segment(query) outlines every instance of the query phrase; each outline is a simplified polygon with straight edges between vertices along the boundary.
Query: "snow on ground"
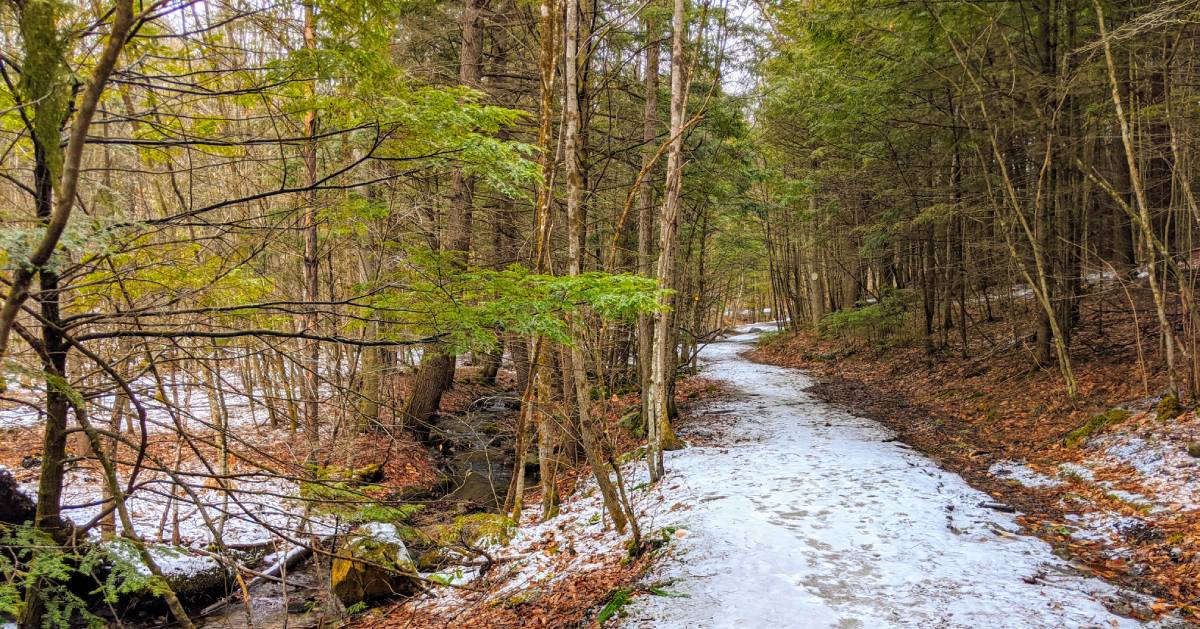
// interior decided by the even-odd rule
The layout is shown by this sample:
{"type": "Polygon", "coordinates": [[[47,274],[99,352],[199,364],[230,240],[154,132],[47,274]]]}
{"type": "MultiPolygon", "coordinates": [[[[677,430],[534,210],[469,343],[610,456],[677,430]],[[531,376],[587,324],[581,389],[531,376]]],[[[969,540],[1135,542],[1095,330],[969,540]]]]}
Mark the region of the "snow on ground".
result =
{"type": "MultiPolygon", "coordinates": [[[[486,596],[465,589],[435,588],[425,597],[412,601],[413,608],[449,617],[469,606],[483,602],[501,603],[518,601],[532,596],[571,576],[612,566],[626,556],[625,544],[629,533],[622,536],[615,533],[604,509],[601,497],[594,481],[588,478],[573,496],[563,502],[558,516],[542,521],[540,504],[529,505],[522,513],[522,526],[518,527],[507,544],[492,543],[485,549],[497,563],[488,576],[488,582],[499,586],[488,590],[486,596]]],[[[660,491],[649,486],[646,465],[640,460],[625,464],[622,468],[631,500],[645,536],[662,535],[662,523],[675,501],[664,501],[660,491]]],[[[425,576],[459,585],[475,585],[480,572],[474,567],[452,567],[425,576]]]]}
{"type": "MultiPolygon", "coordinates": [[[[177,476],[189,486],[192,496],[175,484],[167,474],[143,469],[126,503],[138,534],[149,541],[170,543],[177,528],[181,547],[206,548],[215,540],[214,527],[224,542],[241,546],[261,544],[280,539],[281,534],[296,540],[308,534],[327,535],[334,532],[332,519],[306,516],[298,481],[239,463],[235,455],[228,493],[208,478],[218,463],[209,461],[207,466],[193,460],[182,462],[177,476]]],[[[147,413],[147,433],[152,434],[175,433],[177,420],[191,436],[207,434],[216,426],[215,412],[225,412],[234,444],[251,443],[248,447],[287,438],[281,430],[268,428],[268,413],[259,394],[246,392],[235,374],[223,374],[220,382],[225,398],[219,405],[206,388],[194,383],[166,384],[171,405],[163,404],[154,379],[142,376],[130,384],[147,413]]],[[[67,470],[63,490],[64,516],[81,525],[91,521],[103,510],[105,493],[103,480],[97,464],[92,463],[67,470]]],[[[0,437],[4,431],[36,429],[45,421],[33,405],[11,404],[0,412],[0,437]]],[[[88,400],[93,418],[110,418],[115,397],[109,393],[88,400]]],[[[34,381],[20,382],[11,393],[15,397],[34,401],[45,394],[34,381]]],[[[25,473],[22,490],[36,500],[36,473],[25,473]]],[[[127,478],[119,478],[124,488],[127,478]]]]}
{"type": "MultiPolygon", "coordinates": [[[[164,574],[178,580],[210,571],[218,565],[209,552],[218,535],[224,543],[239,548],[266,547],[288,540],[306,540],[309,535],[328,536],[348,528],[331,515],[311,513],[300,498],[300,486],[296,480],[271,475],[261,471],[235,472],[226,491],[204,477],[207,470],[197,462],[182,465],[178,477],[187,483],[191,496],[164,474],[145,469],[138,477],[136,489],[128,496],[125,504],[137,533],[143,540],[163,546],[152,546],[152,551],[164,574]]],[[[81,526],[100,515],[105,503],[104,483],[98,470],[84,467],[67,470],[63,493],[64,516],[81,526]]],[[[25,493],[36,500],[36,481],[20,485],[25,493]]],[[[94,527],[89,533],[93,539],[100,539],[100,530],[94,527]]],[[[123,523],[114,515],[116,530],[124,531],[123,523]]],[[[257,565],[270,565],[268,558],[257,565]]],[[[127,479],[123,477],[119,480],[124,488],[127,479]]]]}
{"type": "Polygon", "coordinates": [[[1106,582],[1081,576],[1038,538],[1019,534],[1014,517],[979,506],[990,498],[923,456],[892,440],[890,432],[875,422],[849,415],[803,392],[811,380],[798,371],[753,364],[737,356],[754,337],[746,335],[707,348],[708,376],[724,380],[744,396],[719,406],[740,418],[729,445],[690,448],[667,454],[667,479],[654,490],[670,502],[690,504],[690,509],[662,512],[663,522],[690,532],[672,546],[672,555],[654,570],[650,580],[674,580],[669,589],[686,594],[687,598],[644,596],[635,600],[626,627],[1135,627],[1140,622],[1109,613],[1104,603],[1128,596],[1106,582]]]}
{"type": "Polygon", "coordinates": [[[1160,508],[1175,511],[1193,511],[1200,508],[1200,489],[1193,480],[1200,466],[1200,460],[1187,454],[1188,443],[1200,442],[1200,425],[1194,413],[1169,421],[1158,421],[1151,412],[1138,415],[1114,429],[1098,436],[1088,443],[1085,464],[1092,469],[1117,468],[1132,468],[1134,474],[1129,474],[1146,493],[1154,496],[1153,503],[1160,508]]]}
{"type": "MultiPolygon", "coordinates": [[[[303,536],[305,530],[320,535],[333,534],[333,522],[319,517],[308,517],[309,528],[301,530],[305,515],[304,503],[299,499],[299,485],[292,480],[261,474],[246,474],[232,482],[229,494],[212,484],[205,486],[195,477],[188,477],[186,468],[183,476],[197,500],[173,485],[169,478],[146,471],[139,478],[139,487],[127,498],[126,505],[137,533],[147,540],[170,542],[177,521],[181,545],[202,548],[214,542],[213,528],[218,529],[224,542],[240,545],[264,544],[279,538],[279,532],[294,538],[303,536]]],[[[103,483],[98,472],[82,468],[68,471],[63,493],[64,515],[81,526],[101,513],[104,497],[103,483]]],[[[22,484],[22,490],[32,497],[36,497],[36,483],[22,484]]],[[[199,465],[185,466],[196,474],[204,473],[199,465]]],[[[118,531],[123,528],[118,520],[118,531]]]]}
{"type": "MultiPolygon", "coordinates": [[[[198,381],[200,374],[192,373],[187,379],[164,377],[164,389],[169,403],[164,403],[156,380],[146,375],[129,381],[130,388],[146,412],[148,433],[177,432],[177,422],[190,432],[214,429],[218,426],[219,413],[223,413],[230,429],[259,428],[269,424],[267,399],[276,395],[252,384],[246,385],[236,373],[221,373],[219,379],[211,374],[204,375],[207,381],[198,381]]],[[[25,403],[0,402],[0,430],[37,428],[44,424],[41,406],[45,397],[45,383],[27,377],[11,385],[8,396],[25,403]]],[[[88,395],[89,413],[93,421],[106,420],[112,416],[116,395],[109,392],[88,395]]],[[[324,405],[338,394],[330,379],[335,375],[323,370],[323,379],[319,386],[319,401],[324,405]]],[[[124,423],[136,426],[137,418],[135,410],[127,407],[124,423]]],[[[276,404],[283,408],[287,403],[281,400],[276,404]]],[[[280,390],[283,395],[299,393],[280,390]]]]}
{"type": "MultiPolygon", "coordinates": [[[[130,382],[130,388],[146,410],[148,431],[152,433],[176,430],[176,418],[187,430],[201,430],[216,426],[213,414],[215,399],[211,398],[207,387],[193,383],[164,383],[171,405],[163,404],[155,379],[143,376],[130,382]]],[[[260,393],[243,388],[237,375],[228,374],[221,377],[220,386],[223,391],[223,403],[230,427],[258,425],[267,423],[267,413],[260,393]]],[[[13,398],[27,400],[30,404],[7,404],[5,408],[0,408],[0,429],[32,428],[41,426],[45,420],[38,409],[45,395],[44,384],[27,379],[11,388],[10,394],[13,398]]],[[[93,420],[111,417],[116,396],[110,393],[88,398],[89,413],[93,420]]],[[[129,409],[127,421],[137,422],[133,409],[129,409]]]]}
{"type": "Polygon", "coordinates": [[[1128,538],[1153,528],[1158,517],[1169,517],[1200,509],[1200,487],[1193,481],[1200,466],[1200,460],[1188,454],[1188,444],[1200,441],[1200,423],[1193,412],[1168,421],[1159,421],[1152,410],[1138,413],[1126,421],[1090,438],[1080,449],[1080,461],[1059,463],[1054,478],[1041,473],[1020,462],[999,461],[988,469],[993,476],[1013,480],[1032,489],[1061,489],[1064,510],[1085,512],[1068,514],[1074,540],[1101,542],[1108,547],[1107,554],[1116,557],[1128,554],[1128,538]],[[1131,516],[1114,510],[1114,506],[1087,499],[1074,492],[1069,482],[1093,488],[1111,499],[1132,508],[1144,517],[1131,516]]]}
{"type": "Polygon", "coordinates": [[[1013,461],[998,461],[989,467],[988,472],[992,475],[1016,482],[1024,487],[1037,489],[1062,486],[1062,481],[1050,477],[1033,470],[1026,464],[1013,461]]]}

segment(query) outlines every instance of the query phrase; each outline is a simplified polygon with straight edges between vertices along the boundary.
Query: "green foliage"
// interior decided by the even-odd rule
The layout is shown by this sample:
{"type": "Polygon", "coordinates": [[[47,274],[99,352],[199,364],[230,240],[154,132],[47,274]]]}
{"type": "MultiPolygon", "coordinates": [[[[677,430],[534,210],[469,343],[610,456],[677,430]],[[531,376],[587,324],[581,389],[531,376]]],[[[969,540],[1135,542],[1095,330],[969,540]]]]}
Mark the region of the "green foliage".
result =
{"type": "MultiPolygon", "coordinates": [[[[110,604],[116,603],[122,594],[146,594],[154,596],[161,596],[169,589],[164,579],[150,574],[148,568],[142,560],[134,542],[124,538],[115,538],[103,546],[106,562],[109,572],[102,587],[92,593],[101,595],[104,601],[110,604]]],[[[164,546],[156,546],[159,555],[176,556],[183,554],[180,550],[164,546]]]]}
{"type": "Polygon", "coordinates": [[[645,437],[646,430],[646,426],[639,407],[635,407],[623,415],[618,422],[619,427],[623,428],[634,438],[639,440],[645,437]]]}
{"type": "Polygon", "coordinates": [[[654,280],[630,274],[587,273],[576,276],[558,276],[533,273],[518,264],[499,271],[471,266],[463,270],[456,253],[409,249],[408,267],[399,270],[388,291],[376,294],[369,302],[376,316],[402,312],[408,321],[434,335],[453,352],[490,351],[498,346],[500,333],[505,331],[528,337],[542,336],[559,343],[572,344],[580,332],[578,328],[587,317],[631,321],[640,313],[654,312],[660,309],[660,298],[666,294],[654,280]]]}
{"type": "Polygon", "coordinates": [[[432,573],[425,577],[436,583],[443,585],[449,585],[462,577],[463,573],[461,569],[456,569],[452,572],[444,573],[432,573]]]}
{"type": "Polygon", "coordinates": [[[885,293],[879,301],[828,314],[820,323],[819,330],[822,335],[828,338],[852,338],[878,342],[906,332],[909,309],[919,301],[914,291],[896,290],[885,293]]]}
{"type": "Polygon", "coordinates": [[[130,540],[118,539],[106,544],[93,544],[71,547],[60,546],[45,533],[30,526],[0,526],[0,617],[20,617],[24,606],[24,590],[28,584],[36,583],[45,611],[43,626],[61,628],[81,626],[106,627],[107,621],[89,612],[89,603],[71,586],[73,581],[93,581],[98,575],[104,575],[98,587],[89,593],[110,604],[116,603],[123,595],[136,594],[162,595],[166,590],[166,585],[161,578],[148,574],[130,540]]]}
{"type": "Polygon", "coordinates": [[[647,587],[646,591],[651,595],[670,598],[688,598],[690,597],[687,593],[676,592],[664,589],[662,586],[657,586],[654,585],[647,587]]]}
{"type": "MultiPolygon", "coordinates": [[[[529,158],[534,150],[529,144],[498,138],[499,129],[512,126],[527,114],[521,111],[482,103],[482,93],[465,87],[425,86],[408,75],[394,60],[395,26],[405,13],[413,10],[412,3],[401,0],[323,0],[314,4],[316,49],[297,48],[284,57],[269,62],[266,81],[272,101],[281,104],[285,112],[297,118],[315,111],[321,130],[355,130],[346,135],[358,148],[370,148],[380,158],[407,162],[407,166],[453,166],[481,179],[501,193],[513,197],[523,196],[522,188],[536,182],[539,170],[529,158]]],[[[293,176],[300,177],[303,169],[295,169],[293,176]]]]}
{"type": "Polygon", "coordinates": [[[759,334],[755,342],[757,347],[768,347],[785,339],[788,337],[788,333],[783,330],[769,330],[759,334]]]}
{"type": "MultiPolygon", "coordinates": [[[[121,303],[126,295],[132,299],[169,295],[202,306],[225,306],[242,303],[251,303],[267,298],[275,287],[275,281],[269,273],[241,262],[252,254],[236,251],[214,250],[199,242],[183,242],[155,244],[149,236],[128,244],[129,250],[104,254],[111,267],[102,264],[86,276],[86,285],[80,290],[81,306],[94,308],[106,301],[121,303]],[[153,263],[148,265],[146,248],[153,245],[153,263]]],[[[262,323],[285,323],[285,318],[263,318],[262,323]]],[[[243,319],[249,312],[231,311],[227,316],[243,319]]]]}
{"type": "Polygon", "coordinates": [[[632,589],[625,587],[621,587],[613,591],[608,600],[597,615],[596,621],[597,625],[602,625],[610,619],[617,615],[622,608],[631,602],[632,598],[632,589]]]}

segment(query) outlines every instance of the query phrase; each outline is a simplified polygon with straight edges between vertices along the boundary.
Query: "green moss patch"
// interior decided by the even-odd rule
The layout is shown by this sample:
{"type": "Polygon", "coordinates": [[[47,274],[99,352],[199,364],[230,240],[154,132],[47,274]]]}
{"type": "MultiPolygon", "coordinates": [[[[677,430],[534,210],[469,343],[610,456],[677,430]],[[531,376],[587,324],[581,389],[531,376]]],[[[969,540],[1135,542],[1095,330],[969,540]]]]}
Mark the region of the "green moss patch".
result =
{"type": "Polygon", "coordinates": [[[1166,394],[1158,403],[1155,407],[1156,419],[1161,422],[1174,419],[1182,413],[1182,409],[1178,397],[1173,394],[1166,394]]]}
{"type": "Polygon", "coordinates": [[[1124,422],[1132,415],[1128,410],[1120,408],[1113,408],[1092,417],[1083,425],[1069,432],[1063,439],[1063,445],[1068,448],[1076,448],[1093,435],[1103,431],[1109,427],[1124,422]]]}

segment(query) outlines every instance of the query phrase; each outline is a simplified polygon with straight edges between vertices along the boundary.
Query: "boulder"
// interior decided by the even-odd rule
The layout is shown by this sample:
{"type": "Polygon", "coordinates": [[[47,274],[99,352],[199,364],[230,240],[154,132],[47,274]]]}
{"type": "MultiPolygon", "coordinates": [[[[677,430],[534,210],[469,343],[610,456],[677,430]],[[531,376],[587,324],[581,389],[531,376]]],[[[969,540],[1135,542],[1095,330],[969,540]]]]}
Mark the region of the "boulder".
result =
{"type": "Polygon", "coordinates": [[[437,543],[443,546],[461,545],[473,548],[483,546],[508,544],[515,532],[517,524],[504,514],[476,513],[456,517],[453,521],[436,525],[430,529],[429,533],[437,543]]]}
{"type": "Polygon", "coordinates": [[[418,569],[422,571],[435,571],[464,560],[487,555],[480,549],[509,543],[516,530],[516,523],[504,514],[484,513],[471,513],[458,516],[451,521],[437,523],[422,529],[416,548],[418,569]]]}
{"type": "MultiPolygon", "coordinates": [[[[227,591],[233,582],[231,574],[224,564],[211,556],[195,554],[189,548],[162,544],[147,544],[146,549],[159,569],[166,583],[176,595],[185,600],[199,600],[218,592],[227,591]]],[[[131,541],[123,538],[117,538],[104,543],[110,562],[126,564],[125,570],[131,570],[144,577],[149,577],[152,573],[131,541]]],[[[153,590],[136,588],[133,592],[139,594],[149,594],[153,590]]]]}
{"type": "Polygon", "coordinates": [[[1155,405],[1156,419],[1161,422],[1174,419],[1182,413],[1182,409],[1178,398],[1173,394],[1167,394],[1155,405]]]}
{"type": "Polygon", "coordinates": [[[156,561],[163,570],[163,576],[177,596],[185,599],[202,598],[216,592],[227,591],[233,584],[232,576],[224,565],[212,558],[188,556],[183,560],[164,564],[163,557],[156,557],[156,561]]]}
{"type": "Polygon", "coordinates": [[[421,590],[420,582],[416,577],[416,569],[399,532],[394,525],[381,523],[368,523],[350,534],[331,565],[331,585],[333,592],[346,607],[360,603],[391,596],[409,596],[421,590]]]}

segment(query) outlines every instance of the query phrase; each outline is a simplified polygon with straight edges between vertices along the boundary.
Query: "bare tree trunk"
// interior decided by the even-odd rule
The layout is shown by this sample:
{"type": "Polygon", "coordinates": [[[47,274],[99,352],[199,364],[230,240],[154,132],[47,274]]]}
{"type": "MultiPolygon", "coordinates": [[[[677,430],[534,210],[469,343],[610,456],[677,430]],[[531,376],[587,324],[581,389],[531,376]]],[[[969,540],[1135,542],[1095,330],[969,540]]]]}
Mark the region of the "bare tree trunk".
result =
{"type": "MultiPolygon", "coordinates": [[[[67,376],[67,346],[60,332],[61,320],[59,292],[59,276],[50,268],[43,267],[38,275],[39,291],[35,296],[42,319],[42,365],[46,387],[46,414],[34,525],[60,543],[65,543],[72,534],[71,528],[60,512],[67,453],[67,436],[68,394],[62,384],[67,376]]],[[[48,220],[52,210],[54,190],[47,155],[40,139],[35,139],[35,172],[36,214],[40,221],[48,220]]],[[[44,607],[36,584],[30,584],[22,626],[27,629],[41,626],[44,607]]]]}
{"type": "MultiPolygon", "coordinates": [[[[525,461],[530,443],[530,436],[534,426],[538,428],[540,473],[544,491],[543,500],[543,513],[550,511],[547,506],[557,506],[557,492],[556,487],[557,465],[551,442],[545,441],[554,430],[553,418],[546,412],[545,403],[548,399],[549,384],[545,369],[546,356],[549,352],[542,337],[536,335],[532,340],[528,354],[529,367],[523,392],[521,418],[518,424],[513,478],[505,505],[512,518],[518,521],[522,511],[525,473],[525,461]]],[[[542,180],[538,188],[533,229],[534,235],[533,268],[540,273],[547,268],[548,256],[553,175],[555,167],[554,158],[550,151],[553,116],[554,89],[557,61],[556,35],[558,30],[557,7],[555,0],[540,0],[538,26],[540,45],[539,65],[540,83],[539,99],[540,113],[537,142],[542,180]]]]}
{"type": "Polygon", "coordinates": [[[1105,57],[1112,97],[1125,151],[1126,161],[1136,202],[1136,219],[1145,243],[1149,281],[1155,303],[1156,311],[1164,341],[1169,393],[1178,396],[1178,376],[1175,357],[1176,341],[1172,322],[1168,319],[1163,291],[1159,284],[1158,249],[1144,185],[1137,164],[1137,157],[1130,128],[1122,102],[1109,37],[1106,29],[1103,10],[1098,0],[1093,0],[1093,6],[1095,10],[1105,57]]]}
{"type": "MultiPolygon", "coordinates": [[[[656,156],[655,143],[658,122],[657,109],[658,84],[659,80],[658,70],[661,46],[655,22],[650,18],[646,18],[646,48],[643,85],[645,98],[643,126],[642,171],[648,171],[656,156]]],[[[652,249],[653,211],[654,191],[649,177],[643,177],[639,185],[638,200],[638,274],[649,278],[653,272],[651,253],[652,249]]],[[[638,352],[637,357],[641,395],[641,417],[644,424],[649,415],[647,394],[650,384],[653,343],[652,317],[648,314],[639,314],[637,321],[638,352]]]]}
{"type": "MultiPolygon", "coordinates": [[[[817,258],[819,250],[816,246],[817,237],[814,228],[811,235],[813,247],[809,251],[810,262],[809,266],[810,272],[807,279],[812,321],[812,327],[813,331],[819,331],[821,322],[825,316],[825,294],[823,280],[819,267],[817,258]]],[[[817,199],[815,193],[809,197],[809,210],[811,215],[815,216],[817,209],[817,199]]]]}
{"type": "Polygon", "coordinates": [[[479,379],[481,383],[490,386],[495,385],[502,358],[501,350],[486,352],[480,358],[481,364],[479,374],[479,379]]]}
{"type": "MultiPolygon", "coordinates": [[[[315,304],[319,299],[318,292],[319,273],[318,262],[317,194],[315,187],[317,176],[316,111],[310,108],[304,116],[304,133],[307,138],[304,148],[305,182],[309,188],[303,220],[304,234],[303,275],[303,295],[308,304],[304,317],[304,326],[307,332],[314,334],[318,333],[318,316],[315,304]]],[[[305,339],[303,361],[304,429],[311,448],[315,451],[319,444],[319,373],[320,345],[316,339],[305,339]]],[[[304,47],[311,54],[316,52],[315,16],[313,2],[304,3],[304,47]]],[[[308,84],[309,98],[315,97],[317,77],[313,78],[308,84]]]]}
{"type": "MultiPolygon", "coordinates": [[[[565,21],[565,57],[564,62],[565,102],[564,149],[567,179],[568,273],[574,277],[582,272],[584,224],[582,167],[580,160],[579,45],[580,33],[579,0],[567,0],[565,21]]],[[[590,402],[585,356],[579,344],[584,341],[580,333],[569,351],[570,369],[576,403],[580,439],[606,507],[611,514],[618,533],[623,533],[627,525],[626,514],[606,469],[594,434],[589,410],[590,402]]],[[[582,327],[576,322],[577,329],[582,327]]]]}
{"type": "MultiPolygon", "coordinates": [[[[412,392],[404,410],[405,419],[420,430],[429,425],[440,404],[442,396],[453,384],[456,357],[433,347],[427,347],[417,374],[412,392]]],[[[460,169],[453,174],[450,209],[447,214],[446,225],[442,246],[453,258],[455,265],[465,268],[469,261],[471,245],[472,211],[474,192],[474,180],[460,169]]],[[[465,0],[461,17],[462,33],[459,74],[460,82],[467,87],[478,88],[482,74],[484,28],[482,22],[482,12],[488,0],[465,0]]]]}
{"type": "MultiPolygon", "coordinates": [[[[58,153],[59,134],[70,110],[55,110],[53,90],[64,89],[63,85],[47,85],[47,93],[29,94],[36,124],[25,118],[35,148],[34,181],[35,214],[44,231],[28,257],[13,274],[8,296],[0,310],[0,358],[6,355],[10,333],[36,274],[40,283],[37,299],[41,317],[41,356],[47,388],[46,407],[47,414],[34,524],[62,544],[73,536],[73,526],[60,515],[67,436],[68,392],[61,386],[67,375],[68,344],[62,333],[59,276],[48,264],[69,222],[79,184],[83,153],[91,123],[134,21],[132,0],[115,2],[108,37],[76,106],[65,149],[58,153]],[[61,174],[54,173],[50,163],[58,162],[61,174]]],[[[66,71],[50,37],[57,36],[56,14],[44,6],[19,5],[23,25],[48,35],[39,39],[30,38],[24,42],[25,60],[46,70],[53,68],[66,71]]],[[[24,584],[26,602],[20,624],[27,629],[41,626],[45,609],[39,583],[24,584]]],[[[35,76],[33,85],[66,77],[35,76]]]]}
{"type": "MultiPolygon", "coordinates": [[[[670,135],[667,168],[667,178],[660,224],[660,250],[657,268],[657,278],[662,288],[673,288],[675,279],[674,267],[677,247],[677,234],[682,184],[683,133],[687,103],[687,66],[684,59],[685,11],[687,0],[674,0],[672,27],[672,77],[670,135]]],[[[669,421],[669,370],[673,373],[675,364],[669,312],[660,312],[655,314],[655,322],[650,385],[647,396],[649,442],[647,453],[651,480],[655,482],[664,475],[663,450],[676,442],[669,421]]]]}

